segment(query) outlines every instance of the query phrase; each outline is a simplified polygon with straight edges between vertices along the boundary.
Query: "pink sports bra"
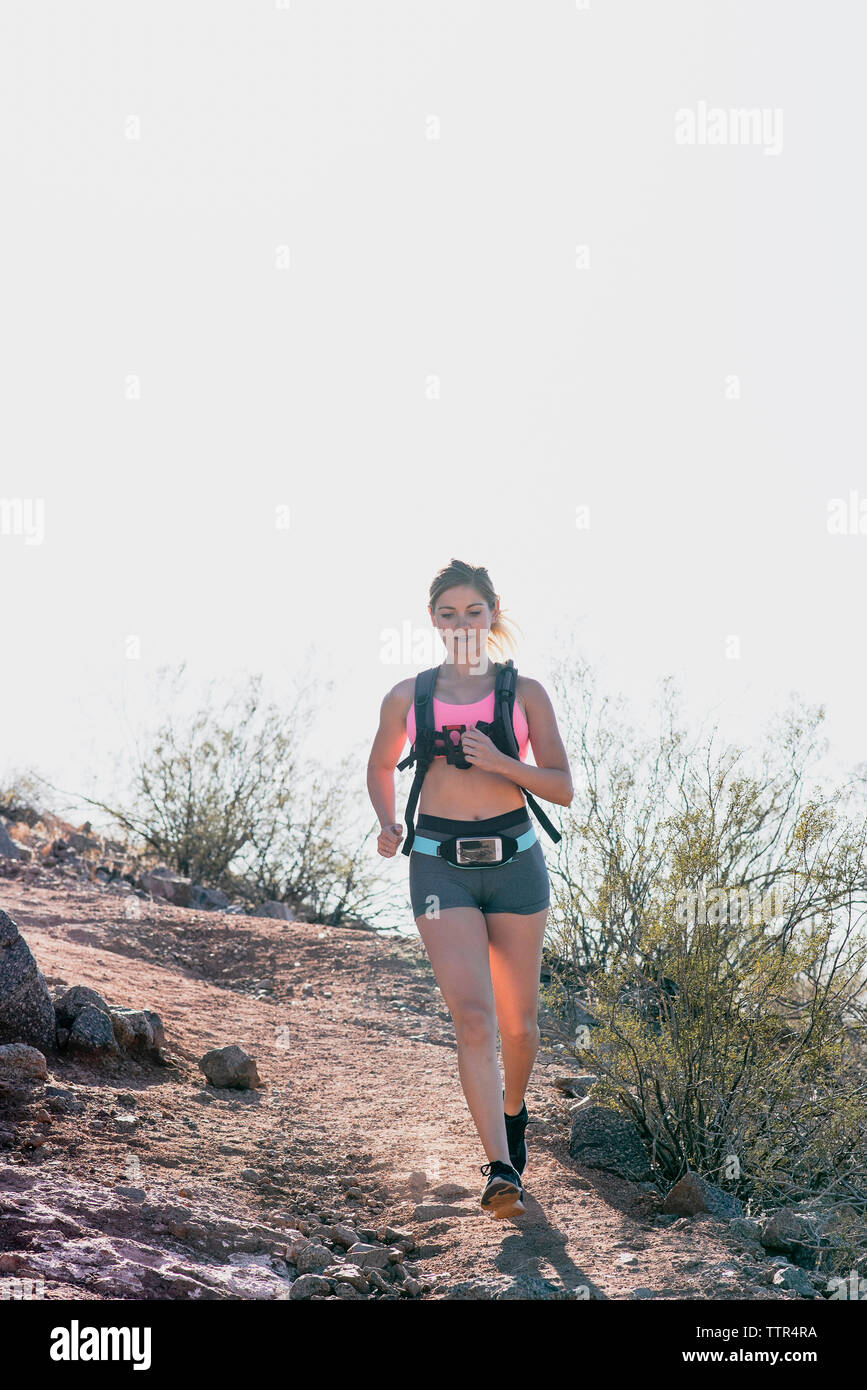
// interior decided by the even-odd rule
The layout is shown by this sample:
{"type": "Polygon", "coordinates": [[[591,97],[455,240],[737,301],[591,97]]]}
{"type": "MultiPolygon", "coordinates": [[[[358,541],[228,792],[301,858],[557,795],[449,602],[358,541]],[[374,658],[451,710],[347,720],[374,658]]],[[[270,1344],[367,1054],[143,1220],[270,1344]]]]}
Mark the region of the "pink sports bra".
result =
{"type": "MultiPolygon", "coordinates": [[[[470,704],[456,704],[445,702],[433,696],[434,714],[434,725],[437,730],[442,730],[445,724],[463,724],[468,727],[475,727],[476,721],[492,722],[494,717],[494,701],[495,691],[491,690],[488,695],[470,704]]],[[[529,730],[527,720],[517,700],[513,704],[513,726],[518,746],[520,760],[525,760],[529,741],[529,730]]],[[[410,703],[406,723],[407,735],[411,745],[415,740],[416,732],[414,703],[410,703]]],[[[459,739],[456,733],[452,735],[454,743],[459,739]]]]}

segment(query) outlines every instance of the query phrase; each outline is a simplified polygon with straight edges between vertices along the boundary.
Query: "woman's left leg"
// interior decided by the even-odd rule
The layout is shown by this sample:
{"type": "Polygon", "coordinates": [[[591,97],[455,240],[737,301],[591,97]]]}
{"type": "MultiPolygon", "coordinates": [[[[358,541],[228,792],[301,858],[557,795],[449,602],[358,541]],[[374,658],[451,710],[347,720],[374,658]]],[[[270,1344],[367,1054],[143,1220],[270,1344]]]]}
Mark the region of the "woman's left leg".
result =
{"type": "Polygon", "coordinates": [[[490,970],[498,1025],[501,1038],[505,1088],[504,1111],[516,1115],[521,1109],[526,1087],[537,1055],[540,1039],[538,1024],[538,998],[542,952],[548,907],[531,914],[485,912],[488,930],[490,970]]]}

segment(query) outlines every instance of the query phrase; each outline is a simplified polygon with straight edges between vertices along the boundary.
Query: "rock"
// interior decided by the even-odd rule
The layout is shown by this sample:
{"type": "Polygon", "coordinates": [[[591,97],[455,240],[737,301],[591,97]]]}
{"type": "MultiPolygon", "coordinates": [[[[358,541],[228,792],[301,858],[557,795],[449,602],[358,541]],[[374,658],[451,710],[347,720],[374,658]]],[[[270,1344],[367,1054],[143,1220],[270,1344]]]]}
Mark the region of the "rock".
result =
{"type": "Polygon", "coordinates": [[[742,1216],[743,1210],[740,1200],[694,1172],[687,1172],[671,1189],[667,1195],[661,1209],[664,1214],[695,1216],[704,1211],[724,1220],[742,1216]]]}
{"type": "Polygon", "coordinates": [[[14,797],[4,806],[0,806],[0,815],[14,823],[21,821],[31,828],[39,824],[41,819],[40,812],[35,809],[20,802],[14,797]]]}
{"type": "Polygon", "coordinates": [[[237,1045],[233,1044],[219,1049],[213,1049],[199,1059],[198,1065],[204,1072],[208,1080],[213,1086],[221,1088],[228,1087],[247,1089],[262,1086],[258,1073],[255,1060],[251,1058],[237,1045]]]}
{"type": "Polygon", "coordinates": [[[153,1031],[143,1011],[113,1008],[110,1013],[114,1035],[119,1045],[130,1051],[148,1051],[153,1048],[153,1031]]]}
{"type": "Polygon", "coordinates": [[[153,897],[162,899],[175,905],[185,907],[191,906],[192,884],[189,878],[174,875],[168,870],[159,869],[142,874],[140,880],[141,887],[153,897]]]}
{"type": "MultiPolygon", "coordinates": [[[[412,1232],[389,1226],[377,1230],[377,1239],[389,1245],[400,1245],[410,1250],[415,1249],[415,1239],[412,1232]]],[[[471,1195],[468,1189],[461,1189],[460,1195],[471,1195]]]]}
{"type": "Polygon", "coordinates": [[[580,1075],[566,1075],[555,1077],[553,1083],[555,1087],[566,1095],[572,1097],[585,1097],[592,1086],[599,1079],[594,1075],[585,1073],[580,1075]]]}
{"type": "MultiPolygon", "coordinates": [[[[822,1263],[827,1267],[832,1261],[832,1252],[842,1246],[854,1244],[862,1248],[867,1230],[864,1217],[848,1204],[842,1203],[833,1208],[818,1209],[814,1212],[809,1213],[808,1217],[817,1232],[815,1258],[810,1264],[822,1263]]],[[[803,1265],[809,1262],[799,1256],[798,1263],[803,1265]]]]}
{"type": "Polygon", "coordinates": [[[804,1270],[788,1264],[786,1267],[778,1269],[773,1276],[773,1284],[796,1293],[805,1298],[811,1299],[815,1297],[815,1291],[812,1283],[808,1275],[804,1270]]]}
{"type": "Polygon", "coordinates": [[[155,1049],[159,1050],[165,1047],[166,1041],[164,1027],[158,1014],[151,1010],[146,1009],[142,1011],[150,1026],[153,1034],[154,1044],[155,1049]]]}
{"type": "Polygon", "coordinates": [[[98,992],[89,987],[77,985],[62,992],[53,1002],[58,1025],[69,1027],[73,1024],[81,1011],[86,1006],[96,1008],[107,1016],[111,1015],[110,1007],[98,992]]]}
{"type": "Polygon", "coordinates": [[[20,856],[19,848],[12,839],[2,822],[0,822],[0,857],[5,857],[11,859],[18,859],[20,856]]]}
{"type": "Polygon", "coordinates": [[[364,1268],[383,1268],[390,1262],[389,1249],[362,1242],[358,1242],[347,1250],[347,1255],[351,1257],[353,1263],[364,1268]]]}
{"type": "Polygon", "coordinates": [[[628,1118],[612,1108],[595,1103],[588,1097],[578,1103],[573,1111],[570,1139],[570,1156],[583,1166],[602,1169],[637,1182],[649,1179],[652,1173],[648,1159],[635,1125],[628,1118]]]}
{"type": "Polygon", "coordinates": [[[205,887],[201,885],[192,885],[190,893],[192,906],[200,909],[219,910],[227,908],[230,902],[229,898],[222,890],[205,887]]]}
{"type": "Polygon", "coordinates": [[[360,1292],[365,1293],[368,1287],[368,1280],[364,1273],[357,1265],[349,1264],[333,1264],[326,1267],[322,1272],[324,1277],[347,1283],[360,1292]]]}
{"type": "Polygon", "coordinates": [[[110,1017],[94,1006],[87,1004],[78,1013],[70,1031],[67,1045],[69,1050],[83,1053],[93,1057],[118,1054],[120,1050],[114,1036],[110,1017]]]}
{"type": "Polygon", "coordinates": [[[334,1290],[334,1297],[343,1300],[360,1300],[364,1298],[364,1294],[355,1289],[351,1284],[341,1280],[335,1280],[333,1284],[334,1290]]]}
{"type": "Polygon", "coordinates": [[[783,1208],[771,1214],[762,1227],[760,1238],[761,1244],[767,1249],[783,1251],[787,1254],[803,1253],[811,1246],[815,1246],[817,1237],[809,1222],[788,1209],[783,1208]]]}
{"type": "Polygon", "coordinates": [[[28,946],[11,917],[0,909],[0,1043],[26,1043],[42,1051],[54,1051],[57,1045],[55,1013],[46,982],[28,946]]]}
{"type": "Polygon", "coordinates": [[[86,1108],[85,1102],[77,1097],[73,1092],[65,1088],[50,1085],[45,1088],[44,1095],[46,1103],[50,1110],[60,1113],[82,1113],[86,1108]]]}
{"type": "Polygon", "coordinates": [[[165,1033],[158,1015],[149,1010],[139,1010],[115,1007],[109,1011],[115,1038],[119,1045],[129,1052],[159,1058],[159,1053],[165,1045],[165,1033]]]}
{"type": "Polygon", "coordinates": [[[465,1208],[448,1204],[420,1204],[413,1209],[412,1217],[414,1221],[426,1222],[458,1216],[466,1215],[465,1208]]]}
{"type": "Polygon", "coordinates": [[[330,1228],[330,1237],[334,1243],[343,1246],[346,1250],[358,1241],[358,1235],[352,1228],[339,1224],[333,1224],[330,1228]]]}
{"type": "Polygon", "coordinates": [[[290,921],[296,920],[292,911],[286,903],[270,900],[259,905],[252,910],[249,915],[261,917],[267,917],[290,921]]]}
{"type": "Polygon", "coordinates": [[[89,850],[100,849],[100,842],[86,834],[73,832],[67,835],[67,841],[71,848],[78,852],[89,850]]]}
{"type": "Polygon", "coordinates": [[[750,1218],[734,1218],[729,1225],[729,1231],[733,1234],[747,1240],[756,1242],[760,1240],[761,1225],[757,1220],[750,1218]]]}
{"type": "MultiPolygon", "coordinates": [[[[452,1182],[445,1182],[432,1189],[432,1194],[442,1202],[448,1202],[473,1195],[466,1186],[452,1182]]],[[[386,1237],[389,1239],[402,1238],[410,1235],[410,1232],[401,1232],[396,1236],[386,1237]]]]}
{"type": "Polygon", "coordinates": [[[326,1247],[320,1244],[311,1243],[298,1251],[294,1261],[299,1273],[319,1273],[333,1262],[333,1253],[326,1247]]]}
{"type": "Polygon", "coordinates": [[[17,1079],[43,1080],[47,1077],[47,1067],[45,1055],[37,1049],[28,1045],[18,1043],[0,1045],[0,1076],[7,1077],[11,1076],[17,1079]]]}
{"type": "Polygon", "coordinates": [[[302,1274],[292,1283],[289,1295],[290,1299],[307,1299],[315,1295],[327,1295],[331,1293],[331,1285],[328,1280],[317,1274],[302,1274]]]}

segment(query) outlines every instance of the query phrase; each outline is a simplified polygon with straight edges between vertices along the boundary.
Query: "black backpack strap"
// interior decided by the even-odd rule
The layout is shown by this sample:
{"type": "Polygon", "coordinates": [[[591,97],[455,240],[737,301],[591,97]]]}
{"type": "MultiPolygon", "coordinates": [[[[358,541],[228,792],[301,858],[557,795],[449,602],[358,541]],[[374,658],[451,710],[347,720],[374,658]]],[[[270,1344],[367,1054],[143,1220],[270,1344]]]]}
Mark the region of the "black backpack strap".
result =
{"type": "MultiPolygon", "coordinates": [[[[517,671],[510,657],[500,668],[497,673],[495,691],[495,712],[499,713],[511,756],[519,760],[519,751],[513,725],[513,712],[515,696],[517,671]]],[[[529,806],[547,833],[555,842],[559,842],[562,837],[529,791],[522,787],[529,806]]]]}
{"type": "Polygon", "coordinates": [[[408,832],[401,852],[405,855],[410,854],[415,835],[413,820],[423,781],[434,754],[434,735],[433,691],[439,667],[435,666],[418,673],[415,679],[414,704],[416,735],[410,755],[397,766],[402,768],[415,762],[416,770],[406,805],[405,816],[408,832]]]}

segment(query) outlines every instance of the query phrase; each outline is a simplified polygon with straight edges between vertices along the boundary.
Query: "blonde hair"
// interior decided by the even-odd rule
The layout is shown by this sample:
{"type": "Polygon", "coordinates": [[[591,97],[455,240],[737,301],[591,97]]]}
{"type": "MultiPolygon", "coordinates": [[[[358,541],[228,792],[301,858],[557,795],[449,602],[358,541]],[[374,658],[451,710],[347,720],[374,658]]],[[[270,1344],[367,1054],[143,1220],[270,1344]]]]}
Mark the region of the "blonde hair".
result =
{"type": "MultiPolygon", "coordinates": [[[[443,592],[455,586],[464,585],[477,590],[493,611],[499,596],[494,590],[487,568],[480,566],[474,566],[453,558],[449,564],[439,571],[430,586],[429,605],[432,614],[436,603],[443,592]]],[[[517,651],[517,644],[512,629],[517,628],[520,632],[520,626],[504,618],[501,611],[494,620],[489,631],[486,647],[494,650],[501,659],[507,649],[517,651]]]]}

